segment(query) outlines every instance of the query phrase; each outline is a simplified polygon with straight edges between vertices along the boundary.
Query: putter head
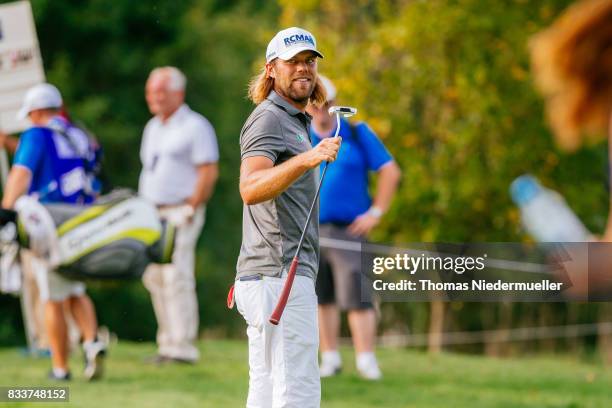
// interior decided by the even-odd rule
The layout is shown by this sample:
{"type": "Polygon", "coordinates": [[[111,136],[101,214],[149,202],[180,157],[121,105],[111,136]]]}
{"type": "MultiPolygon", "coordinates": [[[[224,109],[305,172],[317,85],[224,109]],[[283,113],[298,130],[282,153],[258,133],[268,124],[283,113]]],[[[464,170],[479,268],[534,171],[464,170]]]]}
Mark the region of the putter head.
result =
{"type": "Polygon", "coordinates": [[[357,109],[352,107],[344,106],[331,106],[328,111],[330,115],[338,114],[339,115],[343,117],[350,117],[356,114],[357,113],[357,109]]]}

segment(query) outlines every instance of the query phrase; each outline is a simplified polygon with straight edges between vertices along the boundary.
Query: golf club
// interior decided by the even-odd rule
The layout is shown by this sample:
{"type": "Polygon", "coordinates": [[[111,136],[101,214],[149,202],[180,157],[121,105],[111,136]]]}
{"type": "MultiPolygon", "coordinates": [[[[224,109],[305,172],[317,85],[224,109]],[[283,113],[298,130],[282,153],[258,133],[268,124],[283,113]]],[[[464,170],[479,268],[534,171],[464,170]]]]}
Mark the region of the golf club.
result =
{"type": "MultiPolygon", "coordinates": [[[[275,308],[269,319],[271,324],[278,325],[289,297],[299,262],[299,254],[301,250],[305,236],[306,231],[312,216],[313,210],[317,202],[329,162],[326,162],[324,166],[316,192],[304,225],[299,243],[294,257],[290,266],[284,286],[279,299],[275,308]]],[[[340,117],[351,117],[357,113],[357,109],[352,107],[340,106],[332,106],[328,111],[330,115],[335,114],[337,126],[334,137],[338,137],[340,128],[340,117]]]]}

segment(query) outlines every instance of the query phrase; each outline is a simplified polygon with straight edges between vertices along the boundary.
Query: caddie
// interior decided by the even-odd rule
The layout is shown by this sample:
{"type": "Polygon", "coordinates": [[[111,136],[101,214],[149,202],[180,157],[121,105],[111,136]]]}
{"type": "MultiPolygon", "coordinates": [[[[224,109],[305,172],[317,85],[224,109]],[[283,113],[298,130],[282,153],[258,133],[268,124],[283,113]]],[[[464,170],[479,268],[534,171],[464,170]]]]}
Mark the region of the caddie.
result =
{"type": "MultiPolygon", "coordinates": [[[[53,85],[45,83],[29,88],[18,115],[19,119],[29,118],[33,126],[22,134],[15,156],[13,166],[9,174],[2,201],[2,208],[12,209],[20,197],[27,194],[36,198],[42,203],[57,203],[80,204],[91,203],[94,198],[89,169],[95,160],[95,150],[87,134],[59,115],[63,101],[59,90],[53,85]]],[[[31,261],[41,298],[45,305],[45,325],[51,349],[52,369],[48,377],[55,380],[69,380],[71,376],[68,367],[69,340],[64,308],[68,306],[81,332],[86,363],[84,375],[89,380],[97,378],[102,374],[102,363],[106,350],[105,344],[97,340],[97,323],[94,306],[90,298],[86,295],[84,283],[64,278],[39,259],[32,257],[31,261]]]]}

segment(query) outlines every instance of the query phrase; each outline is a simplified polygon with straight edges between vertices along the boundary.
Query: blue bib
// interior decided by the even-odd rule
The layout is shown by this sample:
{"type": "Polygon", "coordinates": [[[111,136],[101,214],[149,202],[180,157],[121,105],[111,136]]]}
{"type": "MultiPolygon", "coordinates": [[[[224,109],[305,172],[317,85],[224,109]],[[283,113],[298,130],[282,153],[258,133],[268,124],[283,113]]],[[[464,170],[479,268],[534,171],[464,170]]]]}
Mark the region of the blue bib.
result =
{"type": "Polygon", "coordinates": [[[14,164],[28,168],[32,174],[32,179],[29,194],[37,196],[40,202],[87,203],[93,202],[94,197],[88,167],[90,163],[90,157],[96,156],[90,145],[88,136],[82,131],[59,117],[54,119],[49,123],[49,127],[32,127],[22,134],[15,157],[14,164]]]}

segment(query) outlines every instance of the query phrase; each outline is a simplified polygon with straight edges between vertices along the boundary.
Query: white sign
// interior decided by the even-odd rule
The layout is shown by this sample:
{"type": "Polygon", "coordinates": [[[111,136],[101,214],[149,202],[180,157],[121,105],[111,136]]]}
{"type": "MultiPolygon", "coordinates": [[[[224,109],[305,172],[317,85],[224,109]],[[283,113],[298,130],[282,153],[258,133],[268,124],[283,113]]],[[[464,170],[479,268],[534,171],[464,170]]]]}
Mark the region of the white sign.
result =
{"type": "Polygon", "coordinates": [[[33,85],[44,82],[45,78],[31,7],[29,1],[19,1],[0,5],[0,130],[10,134],[24,130],[27,126],[27,121],[17,121],[16,116],[26,91],[33,85]]]}

